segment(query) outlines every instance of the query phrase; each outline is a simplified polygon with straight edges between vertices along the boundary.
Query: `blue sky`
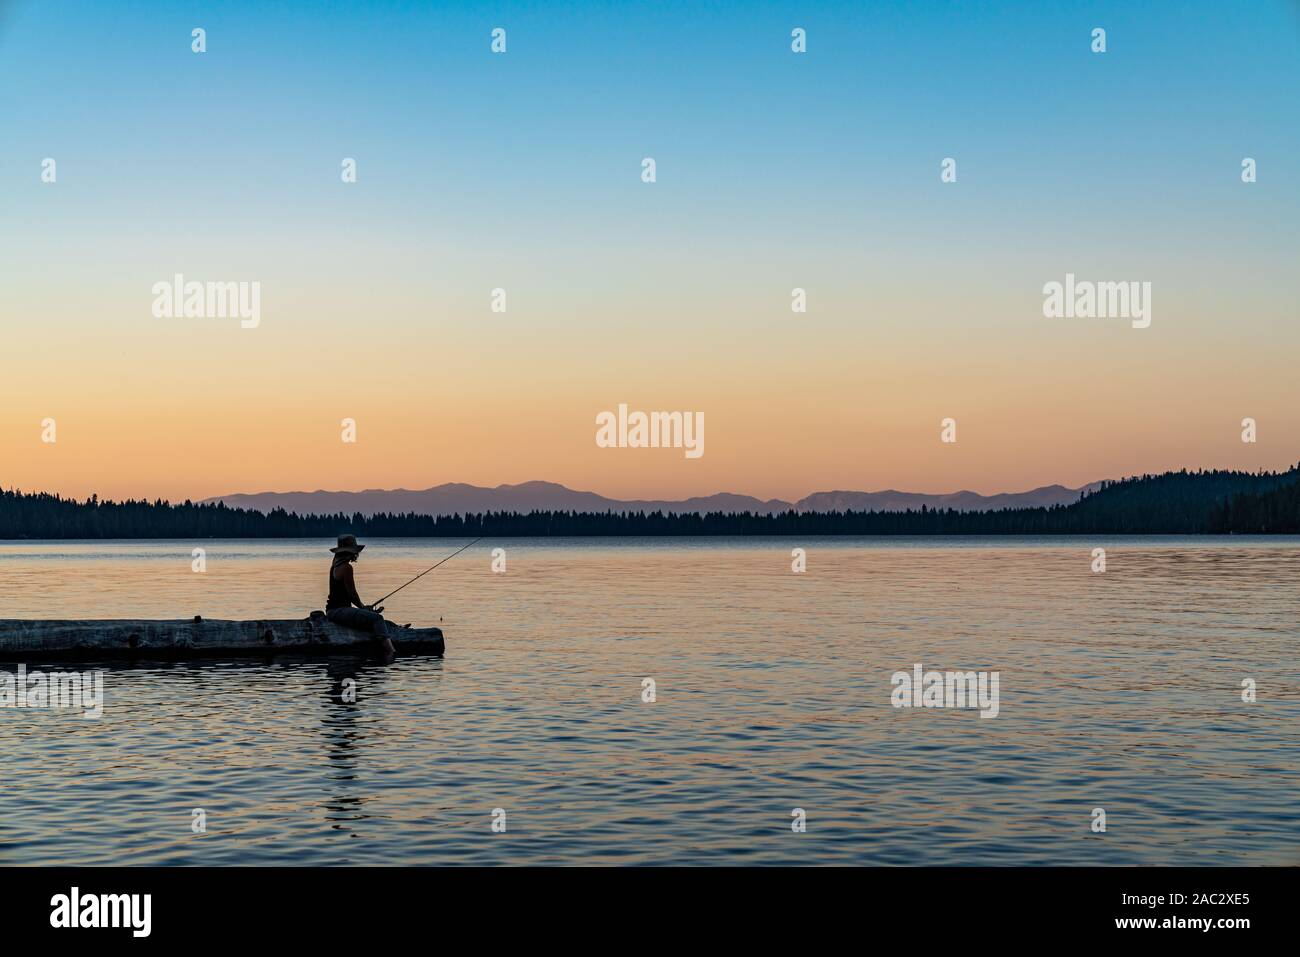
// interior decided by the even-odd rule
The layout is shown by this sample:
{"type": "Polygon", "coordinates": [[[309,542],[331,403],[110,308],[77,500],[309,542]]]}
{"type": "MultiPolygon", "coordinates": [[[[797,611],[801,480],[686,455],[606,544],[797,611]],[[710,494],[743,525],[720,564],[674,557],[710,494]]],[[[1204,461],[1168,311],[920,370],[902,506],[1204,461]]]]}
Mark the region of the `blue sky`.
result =
{"type": "Polygon", "coordinates": [[[1275,182],[1294,170],[1300,138],[1299,16],[1296,3],[1031,3],[767,4],[43,3],[17,1],[0,23],[7,170],[34,153],[68,155],[69,173],[114,181],[120,194],[193,195],[199,171],[212,198],[227,199],[233,187],[296,216],[335,179],[332,166],[310,176],[318,152],[360,154],[363,175],[386,200],[373,209],[387,227],[436,208],[475,218],[496,207],[548,228],[577,228],[638,201],[623,172],[628,156],[655,155],[664,187],[712,212],[759,223],[806,203],[796,220],[819,232],[850,228],[843,213],[910,215],[914,199],[931,196],[933,156],[957,155],[962,180],[980,183],[990,212],[1008,204],[1023,208],[1049,189],[1057,219],[1095,209],[1094,185],[1149,210],[1178,191],[1215,183],[1220,165],[1248,149],[1266,159],[1263,179],[1275,182]],[[197,58],[189,51],[188,30],[197,24],[208,30],[209,53],[197,58]],[[509,55],[484,55],[494,25],[508,29],[509,55]],[[793,24],[809,30],[809,55],[794,56],[787,45],[793,24]],[[1099,57],[1088,50],[1092,26],[1107,28],[1109,52],[1099,57]]]}

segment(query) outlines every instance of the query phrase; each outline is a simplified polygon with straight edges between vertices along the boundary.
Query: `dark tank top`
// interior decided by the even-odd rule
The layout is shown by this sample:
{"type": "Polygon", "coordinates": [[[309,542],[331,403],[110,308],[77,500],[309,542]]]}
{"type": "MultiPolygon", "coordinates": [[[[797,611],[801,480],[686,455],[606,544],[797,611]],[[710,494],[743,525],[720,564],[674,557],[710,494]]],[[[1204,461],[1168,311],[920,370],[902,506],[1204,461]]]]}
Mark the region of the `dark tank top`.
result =
{"type": "Polygon", "coordinates": [[[334,609],[350,607],[352,603],[351,598],[345,583],[336,578],[333,573],[335,567],[332,563],[329,575],[329,590],[325,608],[327,612],[334,609]]]}

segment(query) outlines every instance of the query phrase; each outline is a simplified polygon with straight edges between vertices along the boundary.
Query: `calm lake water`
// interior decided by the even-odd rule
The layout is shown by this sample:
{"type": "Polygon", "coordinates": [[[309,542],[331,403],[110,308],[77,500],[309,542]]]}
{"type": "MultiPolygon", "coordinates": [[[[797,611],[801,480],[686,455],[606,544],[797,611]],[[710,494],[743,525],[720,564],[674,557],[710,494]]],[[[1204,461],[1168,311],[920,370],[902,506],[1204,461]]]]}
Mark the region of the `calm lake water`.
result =
{"type": "MultiPolygon", "coordinates": [[[[390,618],[445,628],[446,658],[219,661],[106,665],[104,716],[91,721],[77,711],[0,708],[0,864],[1188,864],[1300,864],[1300,539],[868,540],[778,539],[490,541],[469,550],[388,602],[390,618]],[[920,663],[928,669],[1000,671],[1000,714],[982,721],[975,710],[891,707],[891,675],[920,663]],[[807,573],[791,573],[791,548],[807,549],[807,573]],[[506,574],[492,573],[490,548],[506,548],[506,574]],[[1092,547],[1107,547],[1107,571],[1091,572],[1092,547]],[[1106,833],[1090,831],[1094,807],[1107,812],[1106,833]],[[1258,701],[1242,702],[1242,679],[1256,680],[1258,701]],[[193,808],[205,809],[207,832],[191,832],[193,808]],[[805,809],[807,832],[792,832],[792,809],[805,809]],[[657,701],[642,701],[642,679],[654,679],[657,701]],[[356,680],[356,702],[341,700],[346,679],[356,680]],[[506,812],[506,833],[491,829],[496,808],[506,812]]],[[[191,543],[0,543],[0,618],[157,617],[296,618],[324,605],[329,542],[207,541],[207,573],[191,572],[191,543]]],[[[374,599],[464,542],[373,539],[356,569],[362,598],[374,599]]]]}

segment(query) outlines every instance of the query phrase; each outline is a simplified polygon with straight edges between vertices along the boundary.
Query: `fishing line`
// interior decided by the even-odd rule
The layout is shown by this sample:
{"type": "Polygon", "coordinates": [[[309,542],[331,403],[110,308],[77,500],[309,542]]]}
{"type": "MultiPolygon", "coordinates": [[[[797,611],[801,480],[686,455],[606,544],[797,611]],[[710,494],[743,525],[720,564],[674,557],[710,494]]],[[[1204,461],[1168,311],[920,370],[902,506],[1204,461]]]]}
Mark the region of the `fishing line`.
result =
{"type": "Polygon", "coordinates": [[[371,608],[379,605],[398,592],[438,567],[440,565],[454,557],[483,539],[488,536],[481,536],[478,538],[449,555],[382,598],[372,603],[371,608]]]}

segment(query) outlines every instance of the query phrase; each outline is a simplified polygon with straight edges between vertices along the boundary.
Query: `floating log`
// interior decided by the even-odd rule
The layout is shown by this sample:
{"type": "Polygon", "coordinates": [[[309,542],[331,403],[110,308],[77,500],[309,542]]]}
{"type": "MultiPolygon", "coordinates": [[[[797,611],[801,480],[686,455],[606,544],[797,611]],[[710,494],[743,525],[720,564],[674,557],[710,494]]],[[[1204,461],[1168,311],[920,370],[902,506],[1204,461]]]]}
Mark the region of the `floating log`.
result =
{"type": "MultiPolygon", "coordinates": [[[[51,657],[91,659],[104,657],[181,658],[234,655],[368,653],[377,647],[370,633],[344,628],[329,621],[321,611],[313,611],[309,617],[296,620],[226,620],[195,618],[178,620],[0,620],[0,661],[51,657]]],[[[389,625],[397,650],[443,655],[445,638],[437,627],[404,629],[389,625]]]]}

